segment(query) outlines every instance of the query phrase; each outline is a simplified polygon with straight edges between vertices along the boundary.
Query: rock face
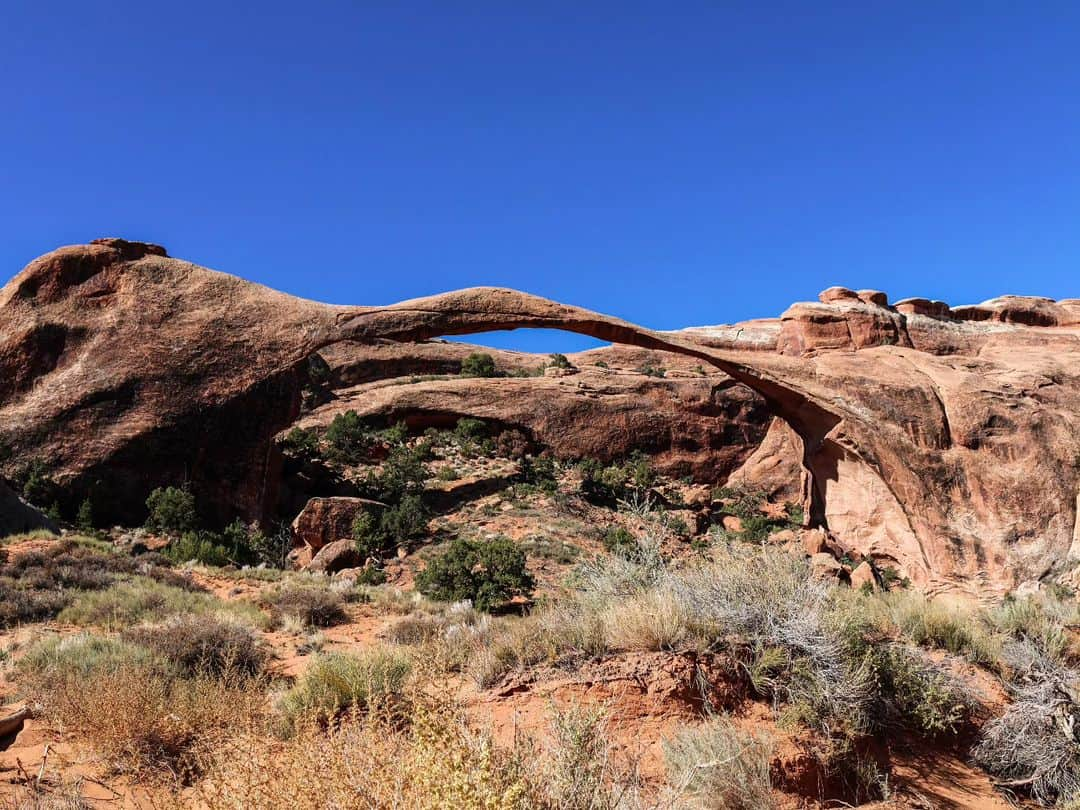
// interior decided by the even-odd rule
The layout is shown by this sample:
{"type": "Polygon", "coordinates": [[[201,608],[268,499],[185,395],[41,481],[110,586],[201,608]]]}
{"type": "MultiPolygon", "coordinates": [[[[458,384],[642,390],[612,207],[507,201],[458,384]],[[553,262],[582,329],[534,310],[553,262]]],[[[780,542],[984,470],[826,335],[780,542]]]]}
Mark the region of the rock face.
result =
{"type": "MultiPolygon", "coordinates": [[[[1042,576],[1080,550],[1076,511],[1080,479],[1080,300],[1005,297],[965,308],[912,300],[892,307],[881,293],[831,290],[819,303],[795,304],[779,320],[660,333],[606,316],[508,290],[477,288],[381,307],[332,307],[304,301],[173,259],[154,246],[107,239],[97,244],[61,249],[32,263],[0,292],[0,441],[14,452],[1,471],[11,478],[20,459],[41,459],[79,500],[91,489],[118,514],[107,518],[139,517],[148,485],[189,480],[213,512],[262,514],[277,496],[273,436],[295,420],[312,353],[346,341],[371,345],[524,327],[563,329],[648,350],[680,354],[721,371],[756,392],[769,410],[788,424],[806,474],[811,523],[826,527],[843,547],[897,568],[928,588],[1005,589],[1042,576]]],[[[543,381],[573,385],[574,377],[543,381]]]]}
{"type": "Polygon", "coordinates": [[[414,379],[395,373],[390,381],[381,375],[408,369],[410,374],[457,374],[462,358],[476,351],[493,353],[498,371],[536,371],[548,356],[513,352],[492,352],[482,347],[443,342],[385,345],[343,344],[323,353],[335,380],[364,380],[359,384],[336,390],[334,399],[299,420],[300,427],[324,429],[337,414],[350,410],[391,423],[404,421],[413,429],[452,428],[460,417],[481,418],[497,429],[519,429],[538,445],[565,459],[594,458],[607,462],[640,451],[648,453],[656,470],[678,477],[693,476],[709,483],[721,480],[746,461],[765,436],[772,418],[761,397],[714,369],[708,371],[678,355],[615,346],[570,356],[574,373],[537,377],[414,379]],[[640,369],[664,369],[666,377],[649,376],[640,369]]]}
{"type": "Polygon", "coordinates": [[[68,495],[67,511],[92,492],[98,519],[129,524],[142,521],[147,490],[159,484],[190,484],[209,520],[259,516],[276,472],[267,432],[284,429],[298,413],[310,347],[334,327],[336,309],[303,301],[166,256],[161,247],[112,239],[60,249],[31,263],[0,292],[0,443],[12,451],[0,472],[10,479],[31,459],[44,462],[68,495]]]}
{"type": "Polygon", "coordinates": [[[7,486],[0,482],[0,537],[38,530],[58,531],[54,522],[41,512],[23,501],[7,486]]]}

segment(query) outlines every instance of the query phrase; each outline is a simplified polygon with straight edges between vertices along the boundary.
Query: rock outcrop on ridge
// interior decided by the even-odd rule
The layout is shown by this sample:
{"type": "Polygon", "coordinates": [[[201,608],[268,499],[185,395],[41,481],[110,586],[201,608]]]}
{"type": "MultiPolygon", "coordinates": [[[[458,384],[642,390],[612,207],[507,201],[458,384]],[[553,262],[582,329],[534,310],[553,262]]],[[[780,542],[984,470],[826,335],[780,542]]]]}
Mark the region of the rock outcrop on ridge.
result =
{"type": "Polygon", "coordinates": [[[119,516],[136,512],[150,485],[190,480],[218,516],[259,515],[274,501],[278,460],[271,438],[296,420],[313,353],[346,341],[371,345],[524,327],[563,329],[645,349],[679,354],[719,370],[755,392],[797,437],[812,521],[827,528],[841,545],[892,565],[927,587],[1006,590],[1064,564],[1080,546],[1077,518],[1080,475],[1080,302],[1008,296],[965,308],[912,298],[890,306],[882,293],[832,288],[816,303],[796,304],[777,320],[661,333],[596,313],[505,289],[475,288],[382,307],[332,307],[298,299],[166,256],[158,246],[102,239],[94,244],[60,249],[33,262],[0,292],[0,440],[11,452],[1,471],[11,478],[20,459],[39,459],[79,499],[91,490],[119,516]]]}

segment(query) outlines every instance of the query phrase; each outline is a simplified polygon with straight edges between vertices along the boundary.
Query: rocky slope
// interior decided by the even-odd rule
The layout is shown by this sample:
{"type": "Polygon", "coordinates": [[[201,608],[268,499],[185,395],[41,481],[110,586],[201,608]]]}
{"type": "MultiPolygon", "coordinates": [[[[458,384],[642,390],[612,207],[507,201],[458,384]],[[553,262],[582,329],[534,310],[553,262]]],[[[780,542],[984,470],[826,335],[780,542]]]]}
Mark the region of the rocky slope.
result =
{"type": "Polygon", "coordinates": [[[550,368],[539,376],[482,378],[458,377],[462,360],[474,351],[492,354],[499,372],[536,372],[550,359],[545,355],[490,350],[466,344],[441,341],[383,345],[343,343],[320,352],[330,365],[335,397],[298,421],[301,427],[325,429],[337,414],[349,410],[390,423],[404,421],[414,430],[452,427],[461,417],[480,418],[496,427],[519,429],[537,445],[564,459],[594,458],[607,462],[627,456],[636,451],[648,453],[656,470],[677,477],[692,476],[704,482],[719,482],[744,463],[763,440],[772,418],[760,396],[718,371],[674,354],[614,346],[569,356],[573,369],[550,368]]]}
{"type": "MultiPolygon", "coordinates": [[[[91,245],[63,248],[32,263],[0,292],[0,440],[11,452],[1,471],[11,479],[26,459],[40,459],[76,500],[92,491],[119,519],[139,517],[147,489],[162,482],[190,481],[217,518],[265,515],[276,499],[279,460],[271,438],[299,417],[302,390],[310,381],[311,355],[346,341],[370,345],[524,327],[563,329],[649,350],[676,353],[723,372],[755,393],[788,427],[754,463],[770,468],[794,445],[804,467],[812,521],[827,527],[841,545],[886,561],[928,587],[1005,590],[1064,566],[1080,540],[1077,518],[1080,472],[1080,301],[1007,297],[964,308],[913,298],[890,306],[881,292],[828,289],[817,303],[796,304],[777,320],[662,334],[602,315],[508,290],[477,288],[384,307],[334,307],[303,301],[165,256],[161,247],[104,239],[91,245]]],[[[652,394],[635,393],[645,405],[652,394]]]]}

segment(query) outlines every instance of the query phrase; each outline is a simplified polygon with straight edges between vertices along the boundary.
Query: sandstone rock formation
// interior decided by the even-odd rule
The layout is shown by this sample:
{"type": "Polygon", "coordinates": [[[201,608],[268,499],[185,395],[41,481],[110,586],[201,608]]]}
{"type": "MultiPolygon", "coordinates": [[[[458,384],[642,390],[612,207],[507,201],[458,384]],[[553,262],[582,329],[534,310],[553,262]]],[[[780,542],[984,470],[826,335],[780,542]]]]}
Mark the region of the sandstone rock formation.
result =
{"type": "MultiPolygon", "coordinates": [[[[508,290],[477,288],[381,307],[332,307],[304,301],[169,258],[157,247],[108,239],[93,245],[61,249],[32,263],[0,292],[0,440],[14,451],[13,459],[40,458],[76,495],[103,488],[116,513],[137,514],[148,483],[188,479],[221,514],[264,512],[274,497],[276,459],[270,438],[295,420],[312,353],[345,341],[373,344],[523,327],[564,329],[650,350],[678,353],[714,367],[755,391],[797,435],[814,523],[826,527],[844,547],[892,565],[927,587],[1006,589],[1048,573],[1080,548],[1077,510],[1080,466],[1080,301],[1007,297],[964,308],[912,301],[892,307],[880,293],[831,290],[820,303],[796,304],[777,320],[662,334],[607,316],[508,290]]],[[[18,461],[7,461],[2,472],[10,478],[18,461]]]]}
{"type": "Polygon", "coordinates": [[[19,533],[28,532],[41,529],[55,532],[57,528],[53,521],[41,512],[23,501],[9,488],[0,481],[0,537],[19,533]]]}
{"type": "MultiPolygon", "coordinates": [[[[324,429],[337,414],[349,410],[390,423],[404,421],[414,430],[452,427],[460,417],[481,418],[498,429],[519,429],[536,444],[565,459],[595,458],[606,462],[640,451],[648,453],[656,470],[677,477],[691,475],[705,482],[718,482],[746,462],[765,436],[772,418],[760,397],[715,369],[706,369],[677,355],[619,347],[592,350],[569,357],[578,371],[566,376],[432,379],[422,376],[411,382],[408,374],[458,374],[462,358],[475,351],[493,353],[499,371],[534,371],[549,358],[544,355],[498,351],[446,341],[384,345],[341,344],[323,351],[335,383],[360,382],[335,391],[335,398],[298,421],[300,427],[324,429]],[[666,377],[647,376],[642,368],[664,368],[666,377]]],[[[755,481],[768,489],[790,489],[779,477],[793,472],[790,464],[780,469],[759,469],[755,481]]],[[[790,446],[773,448],[778,453],[790,446]]]]}

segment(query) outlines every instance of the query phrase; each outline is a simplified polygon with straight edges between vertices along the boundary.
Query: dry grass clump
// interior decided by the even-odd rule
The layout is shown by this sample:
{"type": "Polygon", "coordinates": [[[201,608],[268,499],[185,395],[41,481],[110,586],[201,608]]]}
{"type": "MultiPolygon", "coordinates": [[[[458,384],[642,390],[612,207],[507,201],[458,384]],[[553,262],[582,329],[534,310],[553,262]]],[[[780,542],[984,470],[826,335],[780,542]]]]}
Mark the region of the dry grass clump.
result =
{"type": "Polygon", "coordinates": [[[334,719],[346,711],[378,710],[382,712],[393,712],[400,708],[411,667],[411,660],[400,652],[389,648],[375,647],[358,656],[339,653],[320,654],[312,663],[293,688],[284,694],[278,702],[279,727],[282,734],[288,736],[305,723],[324,723],[334,719]]]}
{"type": "Polygon", "coordinates": [[[827,733],[836,725],[855,733],[866,729],[870,724],[875,696],[872,667],[864,651],[852,643],[851,632],[834,621],[833,586],[811,577],[806,562],[783,551],[769,549],[744,558],[721,550],[709,565],[671,576],[665,584],[684,607],[692,631],[705,646],[720,644],[741,646],[749,651],[753,680],[758,691],[780,703],[799,705],[808,719],[814,718],[827,733]]]}
{"type": "Polygon", "coordinates": [[[28,678],[32,691],[46,694],[62,686],[67,679],[82,680],[109,678],[121,669],[132,667],[141,668],[163,663],[149,649],[115,638],[84,633],[68,636],[49,636],[32,645],[17,662],[17,671],[28,678]]]}
{"type": "Polygon", "coordinates": [[[545,751],[532,740],[520,735],[506,746],[497,745],[490,734],[470,723],[459,706],[420,697],[404,716],[379,713],[350,713],[327,728],[311,723],[299,725],[293,738],[274,746],[257,733],[247,734],[226,746],[214,757],[205,780],[197,788],[199,805],[209,810],[257,807],[267,810],[320,810],[324,808],[395,808],[401,810],[611,810],[635,807],[633,790],[618,781],[623,774],[613,766],[605,729],[594,715],[581,713],[555,720],[552,748],[545,751]]]}
{"type": "Polygon", "coordinates": [[[207,675],[221,678],[227,675],[254,676],[262,672],[267,661],[267,655],[250,628],[232,621],[209,617],[182,616],[173,618],[160,625],[146,625],[129,629],[123,633],[123,638],[150,650],[179,669],[185,676],[207,675]]]}
{"type": "Polygon", "coordinates": [[[431,613],[440,611],[440,606],[417,591],[408,591],[389,585],[361,585],[357,587],[358,600],[370,604],[381,611],[392,614],[403,615],[418,613],[431,613]]]}
{"type": "Polygon", "coordinates": [[[294,580],[286,583],[272,591],[266,598],[266,603],[269,607],[275,620],[279,622],[290,620],[297,621],[304,626],[325,627],[334,625],[344,620],[346,616],[344,609],[345,600],[340,592],[330,588],[328,583],[317,582],[312,580],[294,580]]]}
{"type": "Polygon", "coordinates": [[[1000,640],[991,632],[984,619],[977,611],[956,605],[947,605],[938,600],[931,600],[916,591],[901,590],[884,594],[881,602],[893,624],[910,640],[920,646],[941,649],[969,658],[972,662],[992,666],[1001,656],[1000,640]]]}
{"type": "Polygon", "coordinates": [[[656,587],[607,605],[602,616],[608,645],[625,650],[674,650],[688,639],[691,618],[688,614],[685,603],[671,590],[661,587],[656,587]]]}
{"type": "Polygon", "coordinates": [[[508,620],[497,625],[483,639],[483,643],[470,658],[467,671],[477,684],[485,688],[494,685],[511,670],[528,668],[543,663],[567,662],[571,659],[598,655],[608,651],[607,634],[598,604],[583,600],[570,598],[550,604],[524,619],[508,620]]]}
{"type": "Polygon", "coordinates": [[[21,663],[28,698],[40,704],[47,717],[64,727],[73,728],[98,751],[115,772],[168,775],[186,782],[199,771],[199,763],[237,727],[259,716],[264,699],[259,681],[231,677],[222,679],[204,675],[188,678],[180,676],[168,663],[141,646],[118,640],[84,635],[64,639],[49,639],[28,653],[21,663]]]}
{"type": "Polygon", "coordinates": [[[107,588],[128,577],[139,574],[178,586],[192,588],[190,580],[152,561],[115,554],[100,542],[79,538],[65,538],[46,548],[18,555],[0,564],[0,627],[52,618],[61,612],[81,591],[97,591],[107,588]]]}
{"type": "Polygon", "coordinates": [[[1010,598],[989,614],[990,621],[998,631],[1015,640],[1029,642],[1045,657],[1057,663],[1071,663],[1080,659],[1080,649],[1076,649],[1076,636],[1068,629],[1080,623],[1080,609],[1075,600],[1065,601],[1047,593],[1041,593],[1022,598],[1010,598]]]}
{"type": "Polygon", "coordinates": [[[684,729],[664,745],[670,785],[678,806],[701,808],[705,810],[764,810],[775,806],[772,796],[769,766],[774,746],[768,738],[741,731],[727,718],[717,717],[700,726],[684,729]]]}
{"type": "Polygon", "coordinates": [[[106,629],[118,629],[148,622],[160,622],[177,615],[211,615],[222,612],[253,624],[262,624],[266,621],[256,607],[236,602],[225,602],[209,594],[170,586],[142,576],[137,576],[126,581],[120,582],[102,591],[81,592],[59,615],[59,620],[83,626],[94,626],[106,629]]]}
{"type": "Polygon", "coordinates": [[[58,784],[54,786],[44,783],[35,784],[26,788],[16,787],[13,795],[7,798],[0,798],[0,810],[91,810],[91,804],[83,798],[80,782],[58,784]]]}
{"type": "Polygon", "coordinates": [[[414,613],[400,619],[389,627],[386,634],[387,640],[395,644],[417,647],[416,657],[425,662],[425,669],[430,672],[459,672],[471,662],[474,656],[488,644],[491,637],[506,620],[494,619],[489,615],[476,611],[468,601],[452,604],[436,613],[414,613]]]}

